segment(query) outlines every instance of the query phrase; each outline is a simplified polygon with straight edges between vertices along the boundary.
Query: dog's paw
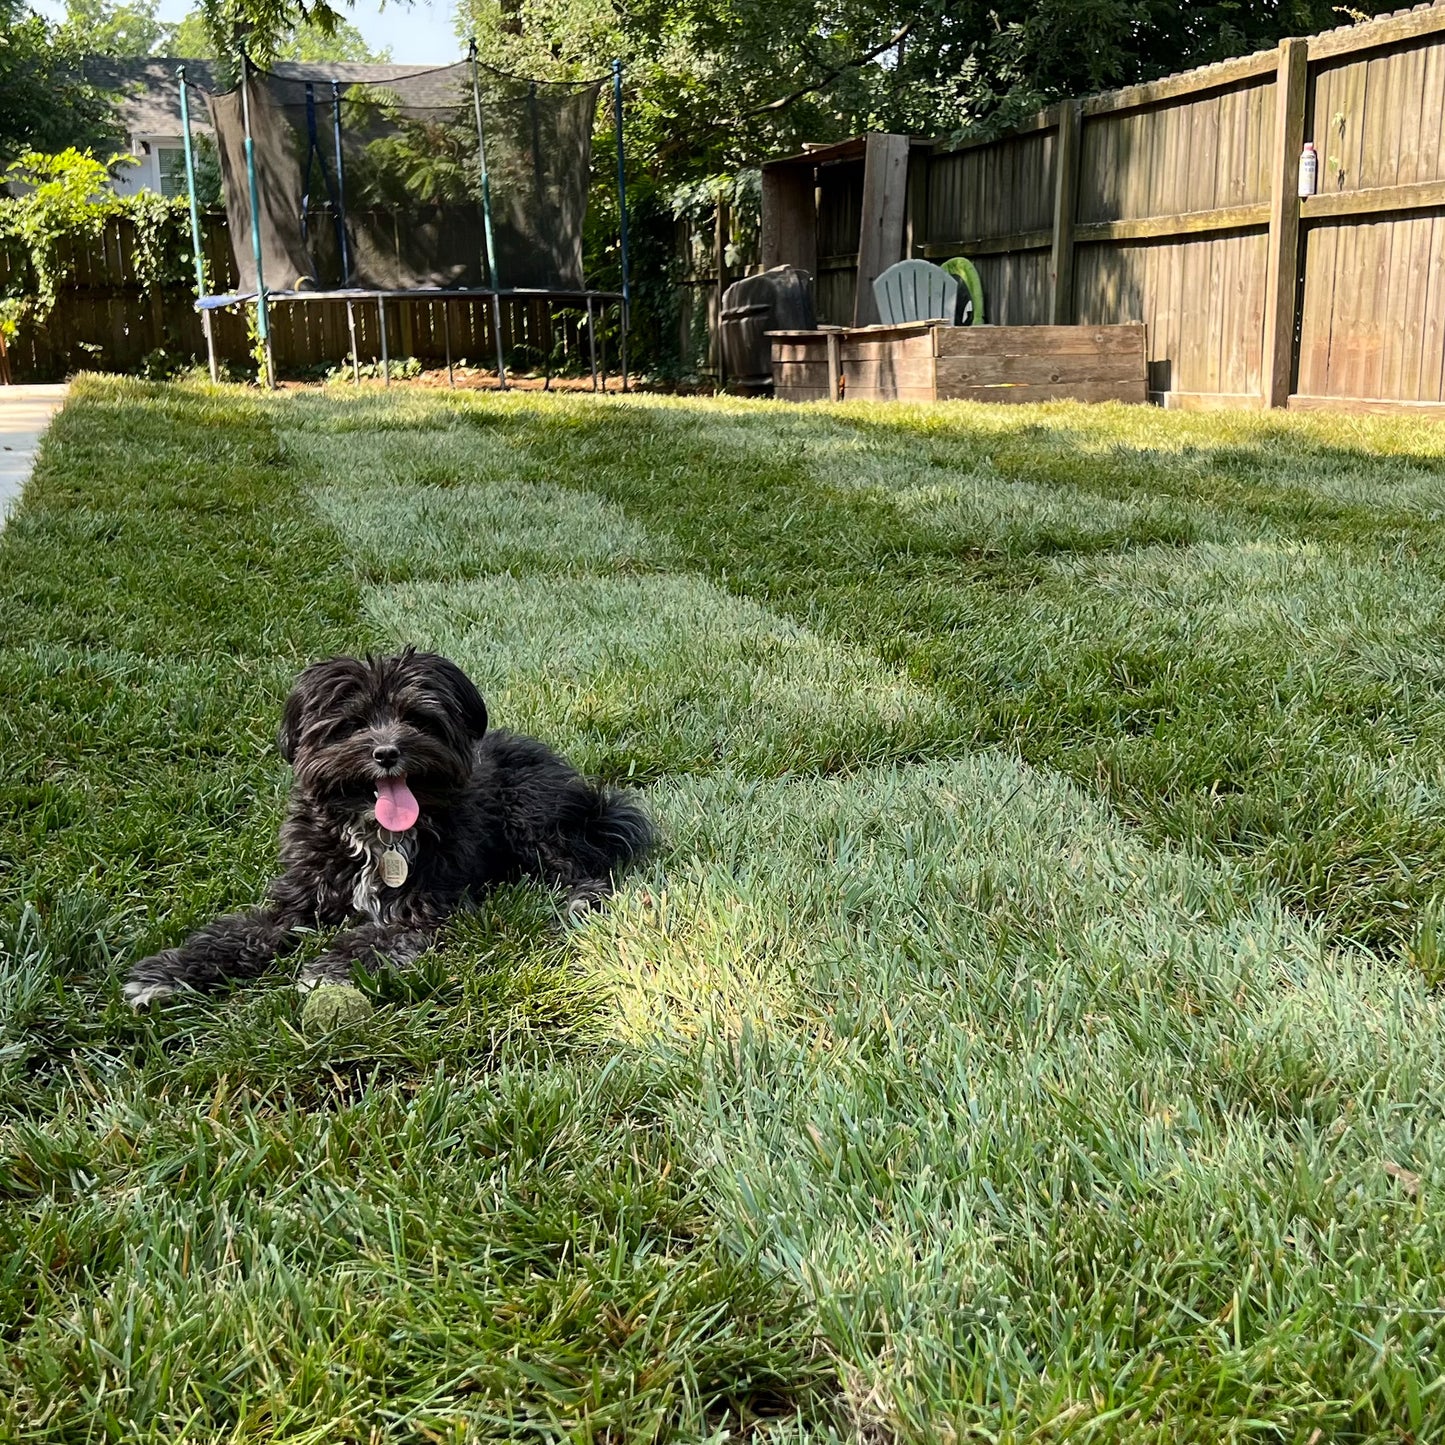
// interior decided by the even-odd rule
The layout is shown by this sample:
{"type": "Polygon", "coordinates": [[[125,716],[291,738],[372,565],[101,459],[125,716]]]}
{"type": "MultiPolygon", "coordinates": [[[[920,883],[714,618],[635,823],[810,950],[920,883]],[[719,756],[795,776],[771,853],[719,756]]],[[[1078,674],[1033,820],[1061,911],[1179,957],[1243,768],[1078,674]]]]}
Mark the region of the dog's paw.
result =
{"type": "Polygon", "coordinates": [[[320,986],[350,986],[353,970],[352,960],[344,954],[322,954],[308,963],[297,978],[295,986],[300,993],[307,994],[320,986]]]}
{"type": "Polygon", "coordinates": [[[610,887],[605,881],[589,880],[570,888],[564,899],[564,918],[570,924],[576,925],[584,922],[604,905],[610,895],[610,887]]]}
{"type": "Polygon", "coordinates": [[[135,1011],[145,1010],[155,1001],[177,991],[178,986],[174,977],[174,970],[179,958],[178,950],[163,951],[140,960],[131,966],[128,979],[122,988],[123,997],[135,1011]]]}
{"type": "Polygon", "coordinates": [[[145,1010],[156,1000],[172,994],[176,991],[172,984],[161,982],[149,982],[134,980],[123,984],[122,994],[128,1004],[137,1012],[145,1010]]]}

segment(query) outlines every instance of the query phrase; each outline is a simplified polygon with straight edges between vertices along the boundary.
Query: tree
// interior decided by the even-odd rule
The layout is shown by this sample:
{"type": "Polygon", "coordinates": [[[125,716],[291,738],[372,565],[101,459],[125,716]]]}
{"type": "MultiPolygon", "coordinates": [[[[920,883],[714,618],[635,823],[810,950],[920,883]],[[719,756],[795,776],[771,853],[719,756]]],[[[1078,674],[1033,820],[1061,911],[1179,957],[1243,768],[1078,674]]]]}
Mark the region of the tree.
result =
{"type": "Polygon", "coordinates": [[[72,145],[80,149],[106,149],[120,137],[111,98],[86,79],[81,67],[81,50],[74,35],[29,10],[21,0],[0,0],[0,168],[28,152],[59,152],[72,145]]]}
{"type": "Polygon", "coordinates": [[[485,59],[516,74],[574,77],[602,72],[613,55],[624,59],[629,75],[629,144],[639,163],[680,179],[730,170],[810,141],[828,141],[871,128],[941,135],[1007,121],[1052,99],[1144,80],[1274,44],[1282,36],[1331,27],[1341,19],[1332,0],[1207,0],[812,0],[630,0],[624,7],[597,0],[462,0],[485,59]]]}
{"type": "Polygon", "coordinates": [[[316,62],[346,61],[379,62],[390,59],[390,51],[373,51],[357,28],[323,0],[301,4],[294,0],[205,0],[174,27],[174,54],[192,58],[216,58],[234,53],[237,36],[244,36],[249,55],[261,65],[280,60],[316,62]]]}
{"type": "Polygon", "coordinates": [[[127,4],[110,4],[105,0],[67,0],[62,30],[84,53],[120,57],[134,57],[168,53],[170,40],[175,28],[161,21],[158,15],[158,0],[136,0],[127,4]]]}

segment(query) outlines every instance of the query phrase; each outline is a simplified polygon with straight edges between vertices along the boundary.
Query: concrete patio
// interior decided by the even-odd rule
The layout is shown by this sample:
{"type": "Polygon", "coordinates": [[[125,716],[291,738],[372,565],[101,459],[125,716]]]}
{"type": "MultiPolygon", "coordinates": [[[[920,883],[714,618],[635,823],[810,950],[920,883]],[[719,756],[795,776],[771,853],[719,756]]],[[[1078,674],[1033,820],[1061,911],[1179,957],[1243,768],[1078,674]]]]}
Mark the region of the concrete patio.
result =
{"type": "Polygon", "coordinates": [[[66,383],[18,385],[0,388],[0,526],[16,502],[32,469],[41,436],[56,411],[63,405],[67,391],[66,383]]]}

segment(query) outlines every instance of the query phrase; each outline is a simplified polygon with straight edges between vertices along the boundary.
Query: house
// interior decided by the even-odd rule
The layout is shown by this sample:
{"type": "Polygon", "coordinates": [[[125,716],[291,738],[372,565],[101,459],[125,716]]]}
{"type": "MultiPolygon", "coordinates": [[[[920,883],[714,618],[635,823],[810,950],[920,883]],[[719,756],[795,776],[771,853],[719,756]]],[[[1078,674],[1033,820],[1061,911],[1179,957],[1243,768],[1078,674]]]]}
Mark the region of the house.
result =
{"type": "MultiPolygon", "coordinates": [[[[178,69],[184,66],[190,91],[190,118],[193,137],[213,137],[208,108],[201,92],[218,88],[214,61],[168,57],[122,58],[94,57],[86,64],[87,75],[101,88],[116,93],[124,138],[123,148],[137,159],[136,166],[119,168],[114,184],[116,192],[124,196],[148,189],[169,196],[186,194],[186,186],[178,69]]],[[[333,79],[345,84],[389,82],[428,70],[422,66],[349,62],[279,62],[270,67],[275,74],[289,79],[318,81],[328,86],[333,79]]]]}

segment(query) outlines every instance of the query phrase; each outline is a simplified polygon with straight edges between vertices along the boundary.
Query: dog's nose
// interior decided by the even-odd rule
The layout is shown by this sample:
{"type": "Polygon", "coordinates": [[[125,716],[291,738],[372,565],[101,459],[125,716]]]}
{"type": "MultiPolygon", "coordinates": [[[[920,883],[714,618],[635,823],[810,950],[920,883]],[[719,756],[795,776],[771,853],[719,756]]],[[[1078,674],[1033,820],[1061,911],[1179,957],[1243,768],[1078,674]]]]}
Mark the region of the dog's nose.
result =
{"type": "Polygon", "coordinates": [[[379,744],[373,748],[372,756],[377,765],[386,768],[394,767],[400,760],[400,750],[395,744],[379,744]]]}

